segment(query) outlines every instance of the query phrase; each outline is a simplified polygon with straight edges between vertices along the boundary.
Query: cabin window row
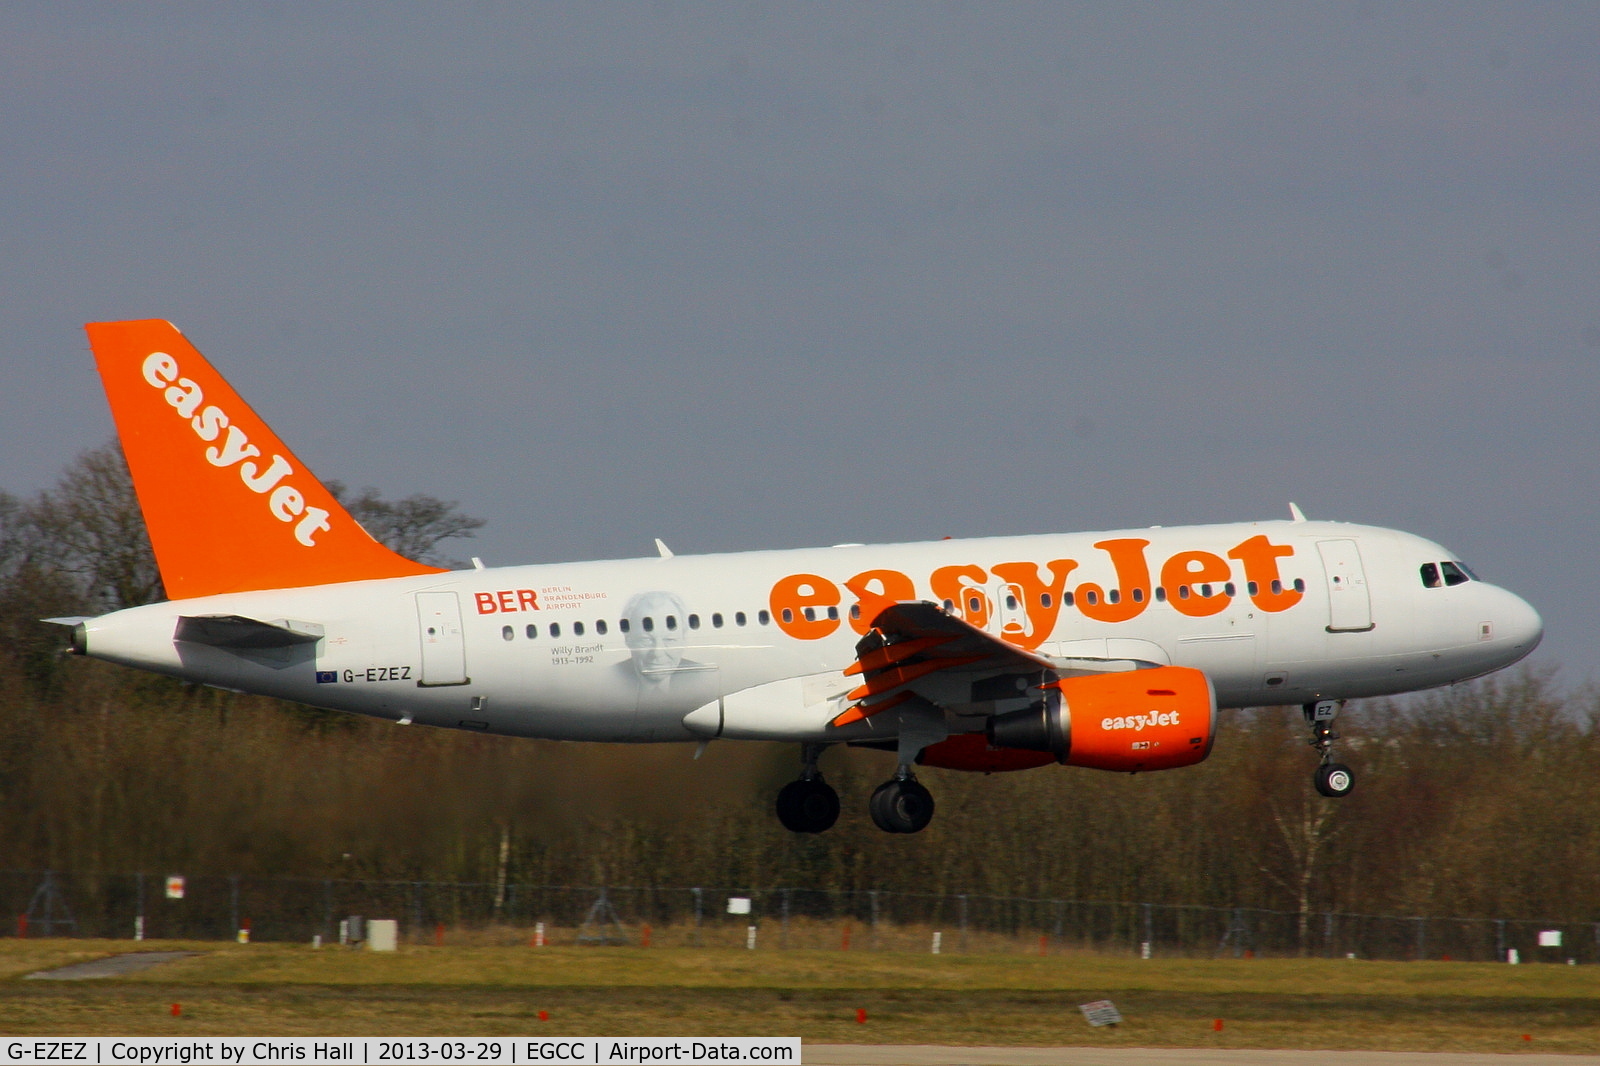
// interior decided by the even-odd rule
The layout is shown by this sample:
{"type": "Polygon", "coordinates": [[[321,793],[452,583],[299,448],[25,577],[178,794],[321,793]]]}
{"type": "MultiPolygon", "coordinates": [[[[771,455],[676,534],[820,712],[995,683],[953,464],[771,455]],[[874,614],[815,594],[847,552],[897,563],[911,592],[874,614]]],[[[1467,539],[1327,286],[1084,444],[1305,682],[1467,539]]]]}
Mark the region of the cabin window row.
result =
{"type": "MultiPolygon", "coordinates": [[[[591,630],[584,620],[568,622],[565,632],[572,637],[584,637],[590,635],[591,630]]],[[[678,631],[681,625],[676,615],[662,616],[660,624],[665,631],[678,631]]],[[[682,622],[689,631],[702,629],[702,617],[698,614],[688,614],[682,622]]],[[[561,639],[564,632],[563,622],[551,622],[544,627],[551,639],[561,639]]],[[[638,619],[639,629],[644,632],[655,632],[657,627],[655,616],[644,616],[638,619]]],[[[714,629],[726,628],[730,620],[719,611],[709,617],[710,627],[714,629]]],[[[602,619],[592,622],[592,633],[597,636],[607,636],[610,631],[608,620],[602,619]]],[[[747,627],[750,623],[749,616],[743,611],[733,612],[731,623],[733,627],[747,627]]],[[[772,624],[769,610],[759,610],[755,616],[757,625],[766,626],[772,624]]],[[[541,627],[537,624],[527,624],[524,630],[526,639],[538,639],[541,627]]],[[[516,628],[508,625],[502,627],[502,638],[508,642],[516,639],[516,628]]],[[[625,635],[631,631],[632,623],[627,617],[617,621],[617,630],[625,635]]]]}
{"type": "MultiPolygon", "coordinates": [[[[1195,586],[1179,585],[1176,591],[1177,599],[1188,599],[1192,597],[1209,598],[1219,593],[1217,587],[1210,582],[1195,586]]],[[[569,634],[574,637],[584,637],[590,634],[584,621],[572,621],[569,634]]],[[[683,621],[688,630],[702,629],[702,617],[697,614],[688,614],[683,621]]],[[[729,621],[721,612],[710,615],[710,628],[724,629],[729,621]]],[[[981,614],[985,605],[978,597],[967,599],[966,610],[974,614],[981,614]]],[[[551,640],[563,637],[563,623],[551,622],[546,627],[551,640]]],[[[731,622],[734,627],[746,627],[750,621],[745,611],[734,612],[731,622]]],[[[601,619],[593,622],[593,634],[599,636],[609,635],[608,621],[601,619]]],[[[673,615],[665,615],[661,621],[666,631],[679,630],[679,619],[673,615]]],[[[653,632],[657,624],[652,616],[645,616],[638,620],[642,631],[653,632]]],[[[818,621],[819,615],[817,607],[805,607],[800,614],[807,621],[818,621]]],[[[756,613],[756,623],[761,626],[771,625],[770,611],[761,610],[756,613]]],[[[540,628],[536,623],[525,626],[525,637],[530,640],[538,638],[540,628]]],[[[1040,605],[1047,610],[1054,606],[1054,599],[1051,593],[1040,593],[1040,605]]],[[[1121,591],[1114,588],[1105,593],[1106,603],[1120,603],[1121,591]]],[[[823,612],[828,620],[839,621],[840,613],[838,606],[829,606],[823,612]]],[[[1156,602],[1167,602],[1169,592],[1159,585],[1153,592],[1156,602]]],[[[1221,594],[1231,597],[1238,593],[1233,581],[1221,585],[1221,594]]],[[[503,639],[510,642],[516,638],[515,626],[502,626],[503,639]]],[[[1062,606],[1073,606],[1076,601],[1074,592],[1068,591],[1061,595],[1062,606]]],[[[1021,605],[1013,593],[1005,597],[1007,610],[1016,610],[1021,605]]],[[[1145,599],[1145,589],[1135,588],[1130,595],[1133,602],[1142,603],[1145,599]]],[[[784,608],[781,613],[783,623],[792,623],[796,617],[792,608],[784,608]]],[[[624,618],[618,621],[619,632],[630,633],[631,620],[624,618]]],[[[1100,601],[1093,590],[1085,593],[1085,604],[1094,605],[1100,601]]],[[[1273,595],[1281,594],[1284,589],[1282,581],[1275,580],[1270,583],[1273,595]]],[[[850,606],[849,615],[852,620],[861,619],[860,604],[850,606]]],[[[1247,593],[1253,597],[1259,593],[1257,582],[1247,582],[1247,593]]],[[[1296,578],[1291,584],[1295,592],[1304,593],[1304,581],[1296,578]]],[[[955,602],[947,598],[942,605],[947,612],[955,609],[955,602]]]]}
{"type": "MultiPolygon", "coordinates": [[[[1219,593],[1219,587],[1212,583],[1202,583],[1194,586],[1181,585],[1176,588],[1176,598],[1185,600],[1192,597],[1209,598],[1219,593]]],[[[966,600],[965,607],[968,613],[981,614],[984,609],[984,601],[973,595],[966,600]]],[[[1121,590],[1114,588],[1104,592],[1104,602],[1115,605],[1121,602],[1121,590]]],[[[1146,599],[1146,589],[1134,588],[1129,595],[1133,603],[1143,603],[1146,599]]],[[[1170,593],[1164,586],[1157,586],[1154,591],[1154,599],[1158,602],[1167,602],[1170,593]]],[[[1054,597],[1049,593],[1040,593],[1039,605],[1048,610],[1054,606],[1054,597]]],[[[1068,590],[1061,595],[1061,605],[1070,607],[1076,604],[1076,594],[1068,590]]],[[[1017,610],[1021,606],[1015,594],[1007,594],[1005,598],[1006,610],[1017,610]]],[[[1220,587],[1221,594],[1231,597],[1238,593],[1234,582],[1225,582],[1220,587]]],[[[1100,603],[1100,597],[1093,589],[1084,594],[1084,602],[1091,606],[1100,603]]],[[[1281,595],[1284,590],[1284,582],[1275,579],[1270,584],[1272,595],[1281,595]]],[[[1253,597],[1260,593],[1257,581],[1246,582],[1247,594],[1253,597]]],[[[1302,593],[1306,590],[1303,579],[1295,579],[1291,586],[1295,592],[1302,593]]],[[[955,609],[955,602],[947,598],[942,605],[947,612],[955,609]]],[[[857,617],[854,608],[851,617],[857,617]]]]}

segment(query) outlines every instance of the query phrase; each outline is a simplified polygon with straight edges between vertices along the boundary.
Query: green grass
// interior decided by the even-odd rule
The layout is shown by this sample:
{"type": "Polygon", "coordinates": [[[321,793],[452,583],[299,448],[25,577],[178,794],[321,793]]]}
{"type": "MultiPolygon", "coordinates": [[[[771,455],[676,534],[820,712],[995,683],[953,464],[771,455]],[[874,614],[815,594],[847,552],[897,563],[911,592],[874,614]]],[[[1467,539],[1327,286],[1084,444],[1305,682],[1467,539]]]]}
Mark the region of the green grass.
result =
{"type": "Polygon", "coordinates": [[[996,1044],[1498,1051],[1534,1050],[1592,1052],[1600,1048],[1600,967],[1332,960],[1140,960],[1091,954],[1059,954],[1047,957],[718,949],[407,947],[391,955],[293,945],[144,942],[142,950],[196,950],[204,953],[120,979],[73,982],[22,981],[21,974],[135,948],[127,941],[0,941],[0,1030],[7,1034],[118,1035],[797,1035],[809,1042],[996,1044]],[[1127,1021],[1115,1030],[1088,1028],[1075,1005],[1099,997],[1115,1000],[1127,1021]],[[867,1024],[855,1023],[857,1008],[868,1010],[867,1024]]]}

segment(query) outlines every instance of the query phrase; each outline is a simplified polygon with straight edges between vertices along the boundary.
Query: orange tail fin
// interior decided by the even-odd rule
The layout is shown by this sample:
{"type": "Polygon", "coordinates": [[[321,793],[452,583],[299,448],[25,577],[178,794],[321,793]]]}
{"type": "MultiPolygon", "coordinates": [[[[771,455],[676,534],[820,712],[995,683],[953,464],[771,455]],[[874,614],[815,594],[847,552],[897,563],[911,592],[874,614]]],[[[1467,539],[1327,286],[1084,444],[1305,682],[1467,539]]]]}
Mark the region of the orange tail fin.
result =
{"type": "Polygon", "coordinates": [[[442,572],[404,558],[371,537],[171,323],[158,320],[90,324],[86,327],[167,592],[174,600],[223,593],[442,572]]]}

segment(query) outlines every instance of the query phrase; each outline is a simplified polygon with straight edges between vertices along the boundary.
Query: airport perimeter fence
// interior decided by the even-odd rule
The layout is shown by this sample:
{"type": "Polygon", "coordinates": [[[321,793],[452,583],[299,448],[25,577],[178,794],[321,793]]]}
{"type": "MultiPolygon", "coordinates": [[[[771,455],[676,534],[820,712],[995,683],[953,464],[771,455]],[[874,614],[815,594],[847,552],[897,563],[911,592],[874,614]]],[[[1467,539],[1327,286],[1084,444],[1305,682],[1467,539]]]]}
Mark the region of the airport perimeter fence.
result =
{"type": "Polygon", "coordinates": [[[1058,899],[974,894],[796,888],[569,886],[440,882],[193,876],[169,887],[170,877],[135,874],[72,875],[40,871],[0,871],[0,904],[16,921],[0,926],[0,936],[234,940],[246,929],[250,940],[340,943],[342,924],[351,916],[396,919],[406,943],[678,946],[972,953],[1050,953],[1069,950],[1193,957],[1297,956],[1480,961],[1505,961],[1514,949],[1522,962],[1600,964],[1600,922],[1292,912],[1259,908],[1058,899]]]}

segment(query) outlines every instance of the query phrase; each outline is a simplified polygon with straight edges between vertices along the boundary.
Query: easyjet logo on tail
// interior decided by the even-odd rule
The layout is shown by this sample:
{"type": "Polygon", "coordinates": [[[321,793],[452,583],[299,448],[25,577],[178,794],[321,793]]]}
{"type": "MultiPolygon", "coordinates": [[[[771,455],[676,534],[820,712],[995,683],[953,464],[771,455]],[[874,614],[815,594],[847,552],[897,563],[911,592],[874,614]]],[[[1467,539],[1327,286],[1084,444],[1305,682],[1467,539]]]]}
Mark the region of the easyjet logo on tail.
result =
{"type": "Polygon", "coordinates": [[[329,510],[308,505],[303,491],[284,480],[296,474],[292,465],[281,455],[273,454],[269,462],[261,463],[261,450],[249,441],[248,435],[222,408],[206,403],[201,385],[182,375],[175,357],[160,351],[147,355],[142,364],[143,379],[153,388],[163,390],[164,398],[179,417],[187,421],[200,442],[215,442],[205,449],[205,459],[217,468],[236,467],[243,485],[265,498],[267,511],[279,521],[293,526],[294,539],[304,546],[315,547],[314,535],[329,528],[329,510]]]}

